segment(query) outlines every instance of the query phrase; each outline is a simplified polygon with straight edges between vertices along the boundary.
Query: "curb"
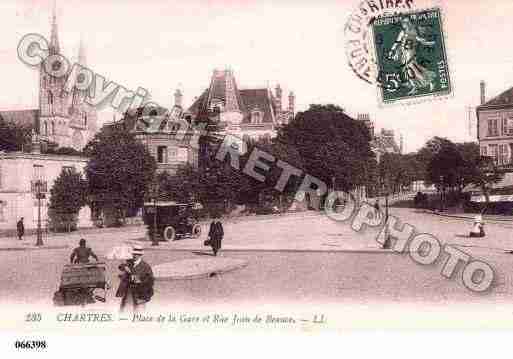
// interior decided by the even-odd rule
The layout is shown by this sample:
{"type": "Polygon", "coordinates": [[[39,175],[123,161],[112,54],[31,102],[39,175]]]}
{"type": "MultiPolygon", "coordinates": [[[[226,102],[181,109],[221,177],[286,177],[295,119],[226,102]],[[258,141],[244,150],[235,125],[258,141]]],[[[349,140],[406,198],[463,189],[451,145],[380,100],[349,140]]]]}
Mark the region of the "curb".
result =
{"type": "Polygon", "coordinates": [[[245,261],[240,263],[236,264],[229,265],[223,268],[218,269],[213,271],[209,271],[205,272],[186,275],[172,275],[161,277],[155,277],[155,281],[185,280],[194,279],[208,278],[236,270],[245,268],[249,263],[245,261]]]}
{"type": "MultiPolygon", "coordinates": [[[[399,253],[391,249],[385,249],[379,248],[371,249],[373,248],[365,249],[320,249],[269,249],[241,248],[233,248],[229,249],[221,249],[219,253],[228,252],[259,252],[274,253],[272,252],[281,253],[335,253],[339,252],[348,253],[356,253],[379,254],[388,254],[392,253],[396,254],[399,253]]],[[[203,249],[199,249],[171,248],[161,248],[149,247],[144,250],[159,251],[192,252],[209,252],[203,249]]],[[[403,251],[402,253],[410,252],[408,251],[403,251]]]]}
{"type": "Polygon", "coordinates": [[[22,251],[41,250],[45,250],[62,249],[66,249],[71,247],[68,245],[62,245],[58,246],[56,245],[54,246],[46,246],[38,247],[34,246],[26,247],[0,247],[0,251],[22,251]]]}
{"type": "MultiPolygon", "coordinates": [[[[466,216],[460,215],[454,215],[437,212],[426,210],[422,213],[425,213],[439,216],[443,217],[470,220],[472,221],[475,218],[466,216]]],[[[513,223],[513,220],[509,219],[502,219],[492,218],[486,219],[484,216],[483,219],[489,222],[502,222],[513,223]]]]}

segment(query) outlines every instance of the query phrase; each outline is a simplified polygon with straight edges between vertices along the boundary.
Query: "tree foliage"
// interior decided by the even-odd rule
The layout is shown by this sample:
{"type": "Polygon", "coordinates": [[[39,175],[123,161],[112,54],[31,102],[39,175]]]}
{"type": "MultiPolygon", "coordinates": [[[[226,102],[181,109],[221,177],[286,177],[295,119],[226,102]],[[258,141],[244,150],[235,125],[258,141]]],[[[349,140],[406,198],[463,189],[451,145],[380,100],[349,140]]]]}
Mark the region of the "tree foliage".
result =
{"type": "Polygon", "coordinates": [[[50,209],[60,213],[64,213],[77,214],[82,207],[86,205],[88,189],[87,182],[82,176],[82,175],[74,169],[67,169],[62,171],[55,181],[50,191],[50,209]]]}
{"type": "Polygon", "coordinates": [[[336,188],[347,191],[351,190],[358,186],[367,184],[373,166],[374,156],[370,147],[370,134],[363,122],[354,120],[345,114],[343,109],[335,105],[311,105],[307,111],[298,113],[293,121],[279,129],[277,140],[289,148],[294,148],[300,156],[304,170],[310,175],[320,179],[329,185],[334,179],[336,188]]]}
{"type": "Polygon", "coordinates": [[[156,169],[156,163],[154,159],[142,144],[130,133],[120,126],[109,126],[102,129],[85,147],[84,152],[90,159],[86,167],[86,174],[89,185],[89,191],[100,207],[108,207],[123,210],[141,207],[150,184],[153,180],[156,169]]]}
{"type": "Polygon", "coordinates": [[[3,120],[0,115],[0,151],[4,151],[8,152],[13,151],[22,151],[25,145],[30,142],[31,127],[27,126],[20,126],[3,120]]]}

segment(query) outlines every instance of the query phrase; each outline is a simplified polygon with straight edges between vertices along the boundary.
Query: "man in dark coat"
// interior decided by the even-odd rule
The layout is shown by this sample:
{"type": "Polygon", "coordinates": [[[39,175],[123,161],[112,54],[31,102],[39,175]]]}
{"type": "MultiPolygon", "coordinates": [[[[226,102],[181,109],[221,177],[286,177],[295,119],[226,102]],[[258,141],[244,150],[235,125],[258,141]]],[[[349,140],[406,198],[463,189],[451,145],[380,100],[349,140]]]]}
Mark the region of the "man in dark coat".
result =
{"type": "Polygon", "coordinates": [[[211,223],[208,236],[209,238],[209,243],[213,250],[214,256],[217,256],[217,253],[221,247],[221,243],[224,235],[224,232],[222,224],[218,217],[216,215],[216,217],[212,223],[211,223]]]}
{"type": "Polygon", "coordinates": [[[17,223],[17,231],[18,239],[21,240],[23,239],[25,228],[24,230],[24,225],[23,221],[24,219],[22,216],[21,218],[17,223]]]}
{"type": "Polygon", "coordinates": [[[86,240],[82,238],[79,242],[79,247],[76,247],[73,251],[70,257],[70,262],[73,264],[85,264],[89,263],[89,258],[92,257],[98,262],[98,258],[91,248],[86,246],[86,240]]]}
{"type": "Polygon", "coordinates": [[[126,309],[136,312],[144,312],[146,303],[150,301],[154,293],[153,287],[154,285],[154,276],[150,265],[145,262],[142,258],[144,250],[141,246],[137,245],[132,248],[132,254],[133,258],[126,261],[126,263],[120,265],[119,268],[122,272],[120,285],[116,293],[116,297],[122,297],[120,309],[123,313],[126,309]]]}

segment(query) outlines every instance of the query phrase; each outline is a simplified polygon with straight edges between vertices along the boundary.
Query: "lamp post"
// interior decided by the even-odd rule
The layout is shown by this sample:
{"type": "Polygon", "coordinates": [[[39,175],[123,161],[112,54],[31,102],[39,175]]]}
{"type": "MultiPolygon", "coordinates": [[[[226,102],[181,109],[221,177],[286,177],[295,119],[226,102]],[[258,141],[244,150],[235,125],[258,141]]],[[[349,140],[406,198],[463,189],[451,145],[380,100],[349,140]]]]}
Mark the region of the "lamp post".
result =
{"type": "Polygon", "coordinates": [[[152,242],[152,246],[159,246],[158,239],[157,216],[157,206],[158,188],[158,184],[155,182],[153,182],[150,188],[151,196],[153,200],[153,221],[152,242]]]}
{"type": "Polygon", "coordinates": [[[41,199],[45,199],[45,195],[43,192],[43,181],[39,180],[35,182],[35,187],[36,197],[38,201],[38,216],[37,229],[37,233],[36,246],[43,246],[42,234],[41,225],[41,199]]]}

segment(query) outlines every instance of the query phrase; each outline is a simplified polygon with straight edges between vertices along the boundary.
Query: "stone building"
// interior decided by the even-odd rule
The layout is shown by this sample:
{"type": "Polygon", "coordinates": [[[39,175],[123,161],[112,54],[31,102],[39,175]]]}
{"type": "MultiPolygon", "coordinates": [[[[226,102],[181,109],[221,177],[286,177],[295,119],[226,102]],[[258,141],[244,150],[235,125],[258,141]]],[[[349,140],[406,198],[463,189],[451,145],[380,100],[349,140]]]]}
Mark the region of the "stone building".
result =
{"type": "MultiPolygon", "coordinates": [[[[84,100],[86,93],[75,89],[69,93],[63,90],[66,80],[66,76],[55,78],[46,73],[41,65],[39,72],[39,93],[38,108],[33,109],[13,110],[0,111],[0,119],[26,127],[32,127],[43,142],[54,143],[61,147],[71,147],[80,151],[94,135],[97,130],[97,114],[95,108],[87,104],[84,100]]],[[[49,55],[62,54],[59,39],[58,25],[54,8],[51,26],[51,31],[49,47],[49,55]]],[[[86,58],[83,44],[81,40],[77,58],[78,63],[84,66],[86,65],[86,58]]]]}
{"type": "Polygon", "coordinates": [[[496,164],[502,167],[509,167],[513,168],[512,164],[513,142],[513,87],[507,90],[495,97],[487,101],[485,98],[485,83],[481,81],[480,86],[481,104],[476,108],[477,122],[477,137],[479,142],[481,155],[492,157],[496,164]]]}
{"type": "MultiPolygon", "coordinates": [[[[43,185],[43,191],[46,195],[45,199],[41,200],[41,221],[44,229],[47,225],[50,191],[56,179],[64,170],[73,168],[82,174],[88,161],[86,157],[49,154],[40,154],[37,143],[32,146],[36,150],[30,153],[22,152],[16,152],[0,153],[0,230],[15,230],[18,219],[24,217],[25,229],[37,228],[38,210],[38,203],[35,186],[36,181],[41,181],[43,185]]],[[[78,227],[92,227],[90,208],[86,206],[79,212],[78,227]]]]}

